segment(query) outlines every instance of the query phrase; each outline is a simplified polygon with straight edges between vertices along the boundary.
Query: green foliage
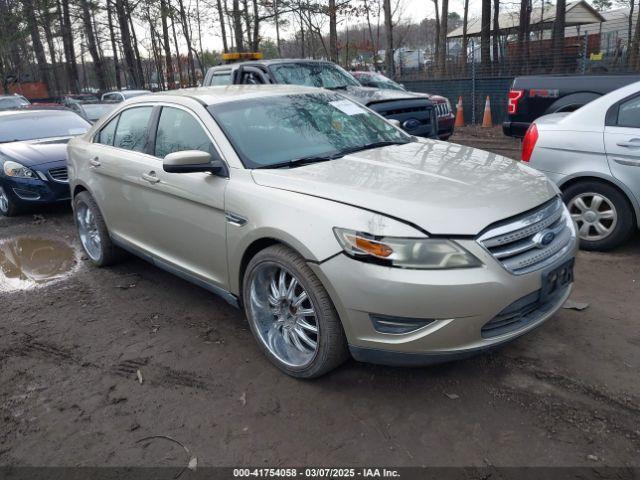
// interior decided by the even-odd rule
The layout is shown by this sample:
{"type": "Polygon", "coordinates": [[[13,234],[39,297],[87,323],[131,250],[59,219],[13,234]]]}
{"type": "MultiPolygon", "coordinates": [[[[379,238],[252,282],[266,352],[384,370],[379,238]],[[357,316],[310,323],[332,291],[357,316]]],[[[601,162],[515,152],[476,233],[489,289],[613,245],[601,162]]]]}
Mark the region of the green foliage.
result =
{"type": "Polygon", "coordinates": [[[260,45],[260,50],[263,54],[265,59],[270,59],[279,58],[277,47],[276,43],[271,39],[262,39],[260,45]]]}

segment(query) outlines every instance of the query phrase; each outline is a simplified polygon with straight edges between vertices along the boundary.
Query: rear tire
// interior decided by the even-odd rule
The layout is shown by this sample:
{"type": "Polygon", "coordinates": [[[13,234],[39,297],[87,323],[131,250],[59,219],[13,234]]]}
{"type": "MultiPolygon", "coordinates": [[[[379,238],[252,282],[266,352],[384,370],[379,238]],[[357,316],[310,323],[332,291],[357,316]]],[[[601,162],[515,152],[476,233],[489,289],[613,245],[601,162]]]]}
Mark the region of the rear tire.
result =
{"type": "Polygon", "coordinates": [[[338,314],[326,290],[302,257],[294,251],[283,245],[273,245],[257,253],[248,264],[243,282],[243,300],[245,312],[252,332],[261,349],[270,361],[284,373],[297,378],[316,378],[339,366],[349,357],[347,343],[338,314]]]}
{"type": "Polygon", "coordinates": [[[607,251],[617,247],[629,239],[635,228],[635,223],[632,207],[627,198],[616,188],[606,183],[591,180],[587,180],[570,185],[563,193],[563,198],[568,207],[572,217],[576,223],[580,240],[580,247],[585,250],[602,251],[607,251]]]}
{"type": "Polygon", "coordinates": [[[6,189],[2,186],[0,186],[0,214],[7,217],[11,217],[19,214],[21,210],[6,189]]]}
{"type": "Polygon", "coordinates": [[[96,203],[92,196],[88,192],[84,191],[74,197],[73,203],[74,207],[74,218],[82,246],[85,252],[93,264],[99,267],[111,265],[120,260],[122,256],[122,251],[114,245],[110,238],[106,224],[96,203]]]}

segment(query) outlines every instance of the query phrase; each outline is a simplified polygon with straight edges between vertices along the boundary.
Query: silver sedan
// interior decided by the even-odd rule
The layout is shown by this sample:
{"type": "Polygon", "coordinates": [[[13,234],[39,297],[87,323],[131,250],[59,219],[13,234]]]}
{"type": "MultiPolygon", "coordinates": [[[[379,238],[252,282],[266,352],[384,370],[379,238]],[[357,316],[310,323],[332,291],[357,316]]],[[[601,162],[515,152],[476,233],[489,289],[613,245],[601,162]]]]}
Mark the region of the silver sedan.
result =
{"type": "Polygon", "coordinates": [[[83,136],[69,142],[69,176],[76,222],[82,245],[94,265],[107,266],[117,260],[124,249],[217,294],[245,311],[251,330],[267,357],[284,372],[297,377],[317,377],[338,365],[350,355],[359,360],[379,363],[414,365],[459,358],[499,346],[539,326],[557,311],[571,292],[576,238],[574,227],[554,185],[544,175],[520,163],[472,148],[409,136],[372,111],[333,91],[293,86],[234,86],[197,89],[143,96],[124,102],[83,136]]]}
{"type": "Polygon", "coordinates": [[[523,141],[522,160],[544,173],[562,189],[564,199],[577,226],[582,248],[589,250],[609,250],[625,242],[640,226],[640,81],[610,93],[571,113],[550,114],[537,119],[527,132],[523,141]]]}

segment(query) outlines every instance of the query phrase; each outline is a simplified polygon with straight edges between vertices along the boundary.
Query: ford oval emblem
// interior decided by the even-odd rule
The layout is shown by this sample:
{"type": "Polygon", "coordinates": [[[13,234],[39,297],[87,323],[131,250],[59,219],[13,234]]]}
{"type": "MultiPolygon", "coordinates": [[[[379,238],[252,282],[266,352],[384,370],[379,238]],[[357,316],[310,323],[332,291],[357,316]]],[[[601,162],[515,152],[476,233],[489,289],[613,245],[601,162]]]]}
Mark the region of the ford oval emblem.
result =
{"type": "Polygon", "coordinates": [[[554,232],[550,230],[545,230],[538,233],[532,238],[532,243],[539,248],[545,247],[552,243],[556,236],[554,232]]]}
{"type": "Polygon", "coordinates": [[[402,125],[405,130],[413,130],[419,127],[421,123],[420,122],[419,120],[415,119],[410,119],[403,122],[402,125]]]}

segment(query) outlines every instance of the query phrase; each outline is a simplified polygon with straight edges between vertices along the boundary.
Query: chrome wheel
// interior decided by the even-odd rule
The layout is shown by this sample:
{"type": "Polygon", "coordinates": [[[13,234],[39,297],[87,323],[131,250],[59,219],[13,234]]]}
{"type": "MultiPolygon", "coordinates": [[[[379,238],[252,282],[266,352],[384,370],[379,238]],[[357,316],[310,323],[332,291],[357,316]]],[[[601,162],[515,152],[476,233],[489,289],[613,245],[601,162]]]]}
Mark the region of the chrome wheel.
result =
{"type": "Polygon", "coordinates": [[[0,187],[0,211],[4,213],[7,213],[9,209],[9,200],[8,196],[3,187],[0,187]]]}
{"type": "Polygon", "coordinates": [[[618,213],[613,203],[607,198],[601,194],[588,192],[579,194],[570,200],[568,204],[568,208],[572,218],[576,224],[580,239],[590,241],[596,241],[604,239],[613,233],[618,221],[618,213]]]}
{"type": "Polygon", "coordinates": [[[304,367],[310,364],[318,354],[319,326],[316,315],[316,310],[306,290],[292,273],[275,262],[263,262],[253,270],[250,282],[250,293],[248,309],[249,317],[260,339],[268,349],[278,360],[291,367],[304,367]]]}
{"type": "Polygon", "coordinates": [[[76,209],[76,217],[79,236],[84,249],[93,261],[99,261],[102,252],[100,235],[95,217],[90,208],[84,203],[80,203],[76,209]]]}

